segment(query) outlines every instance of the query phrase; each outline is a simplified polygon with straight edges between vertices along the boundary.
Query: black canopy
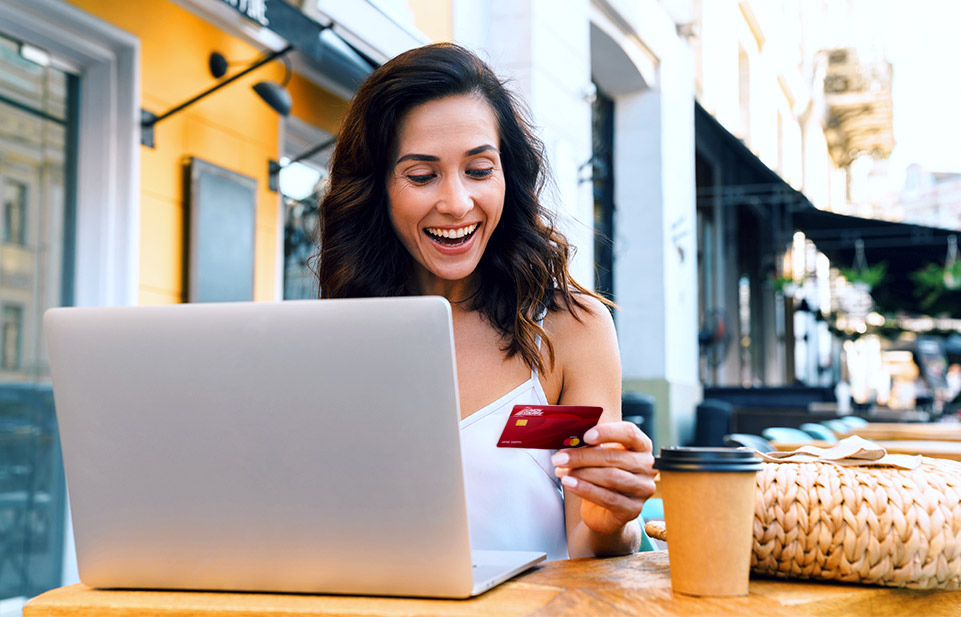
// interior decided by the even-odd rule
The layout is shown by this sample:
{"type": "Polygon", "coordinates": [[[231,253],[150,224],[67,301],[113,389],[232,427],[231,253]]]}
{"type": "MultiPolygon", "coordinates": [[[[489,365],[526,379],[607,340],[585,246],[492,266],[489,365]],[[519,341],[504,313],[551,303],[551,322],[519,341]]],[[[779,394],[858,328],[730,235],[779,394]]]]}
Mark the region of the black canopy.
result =
{"type": "Polygon", "coordinates": [[[862,242],[865,260],[869,267],[883,261],[887,266],[886,275],[881,283],[870,292],[881,312],[902,311],[913,314],[940,314],[961,315],[961,290],[944,293],[926,308],[921,307],[922,295],[912,275],[930,264],[944,267],[950,235],[961,235],[961,231],[837,214],[816,208],[803,194],[792,187],[758,158],[737,138],[730,133],[697,103],[695,113],[696,141],[709,147],[727,168],[718,176],[719,186],[698,190],[699,199],[726,206],[748,206],[768,209],[783,226],[783,231],[800,230],[838,267],[852,268],[855,264],[858,239],[862,242]]]}
{"type": "Polygon", "coordinates": [[[870,292],[880,310],[893,312],[898,310],[914,314],[937,314],[946,312],[954,316],[961,315],[961,291],[945,292],[927,306],[921,306],[926,294],[924,289],[920,289],[912,275],[930,264],[943,268],[947,254],[948,238],[952,235],[961,235],[960,231],[842,215],[819,210],[811,206],[799,208],[791,214],[794,226],[812,240],[821,252],[825,253],[834,265],[850,268],[855,264],[857,240],[862,240],[866,264],[873,265],[883,261],[887,265],[885,279],[870,292]]]}

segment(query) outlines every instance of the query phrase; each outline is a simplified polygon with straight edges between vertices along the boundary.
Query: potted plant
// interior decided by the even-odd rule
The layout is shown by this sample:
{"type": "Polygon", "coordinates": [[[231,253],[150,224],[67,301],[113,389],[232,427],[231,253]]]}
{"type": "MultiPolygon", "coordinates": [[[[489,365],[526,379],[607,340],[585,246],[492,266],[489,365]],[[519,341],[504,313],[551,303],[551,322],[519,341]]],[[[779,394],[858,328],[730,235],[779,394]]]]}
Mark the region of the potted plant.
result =
{"type": "Polygon", "coordinates": [[[885,277],[887,270],[887,263],[882,261],[875,264],[869,267],[853,268],[839,268],[840,274],[850,283],[856,286],[864,287],[867,292],[881,284],[885,277]]]}
{"type": "Polygon", "coordinates": [[[935,263],[930,263],[920,270],[914,272],[911,276],[917,286],[915,294],[919,299],[919,305],[922,309],[927,310],[937,303],[943,296],[948,295],[961,289],[961,260],[954,260],[953,263],[947,264],[943,267],[935,263]]]}

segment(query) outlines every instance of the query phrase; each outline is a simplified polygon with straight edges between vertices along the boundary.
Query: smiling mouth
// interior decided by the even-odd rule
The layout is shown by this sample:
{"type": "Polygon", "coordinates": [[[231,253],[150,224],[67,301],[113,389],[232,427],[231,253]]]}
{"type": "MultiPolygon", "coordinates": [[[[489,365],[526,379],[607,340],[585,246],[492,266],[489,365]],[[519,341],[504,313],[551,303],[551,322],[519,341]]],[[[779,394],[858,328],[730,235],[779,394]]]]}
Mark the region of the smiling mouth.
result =
{"type": "Polygon", "coordinates": [[[472,236],[478,227],[478,223],[474,223],[464,227],[453,229],[447,229],[432,227],[428,227],[424,230],[426,234],[432,241],[445,246],[452,247],[461,245],[467,242],[472,236]]]}

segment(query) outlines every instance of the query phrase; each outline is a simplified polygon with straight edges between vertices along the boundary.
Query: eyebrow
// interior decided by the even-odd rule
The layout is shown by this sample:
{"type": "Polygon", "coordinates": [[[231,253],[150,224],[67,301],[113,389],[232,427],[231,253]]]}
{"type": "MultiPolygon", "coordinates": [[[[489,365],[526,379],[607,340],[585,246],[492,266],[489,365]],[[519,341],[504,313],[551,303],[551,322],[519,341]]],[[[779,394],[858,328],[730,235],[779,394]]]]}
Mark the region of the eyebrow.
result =
{"type": "MultiPolygon", "coordinates": [[[[437,162],[440,160],[438,156],[423,154],[406,154],[398,159],[395,163],[395,166],[400,163],[408,160],[430,162],[437,162]]],[[[471,149],[465,152],[465,156],[473,156],[486,151],[491,151],[498,152],[494,145],[486,144],[471,149]]]]}
{"type": "Polygon", "coordinates": [[[436,162],[440,160],[437,156],[421,154],[408,154],[401,157],[396,161],[395,165],[408,160],[421,161],[432,162],[436,162]]]}
{"type": "Polygon", "coordinates": [[[491,151],[498,152],[496,148],[492,145],[486,144],[485,145],[479,146],[469,150],[464,154],[467,156],[473,156],[482,152],[491,151]]]}

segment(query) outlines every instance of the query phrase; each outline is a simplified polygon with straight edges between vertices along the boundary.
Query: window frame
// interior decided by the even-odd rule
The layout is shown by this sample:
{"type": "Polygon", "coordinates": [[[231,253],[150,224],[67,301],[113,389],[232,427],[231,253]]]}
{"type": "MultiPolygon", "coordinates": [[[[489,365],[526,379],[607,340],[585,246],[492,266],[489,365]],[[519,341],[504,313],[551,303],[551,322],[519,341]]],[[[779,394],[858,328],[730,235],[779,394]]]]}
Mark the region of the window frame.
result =
{"type": "Polygon", "coordinates": [[[65,3],[54,0],[32,0],[28,3],[0,3],[0,32],[45,50],[59,59],[64,69],[80,75],[76,193],[76,239],[73,284],[74,303],[78,305],[132,305],[137,303],[139,277],[140,143],[140,43],[138,38],[65,3]]]}

